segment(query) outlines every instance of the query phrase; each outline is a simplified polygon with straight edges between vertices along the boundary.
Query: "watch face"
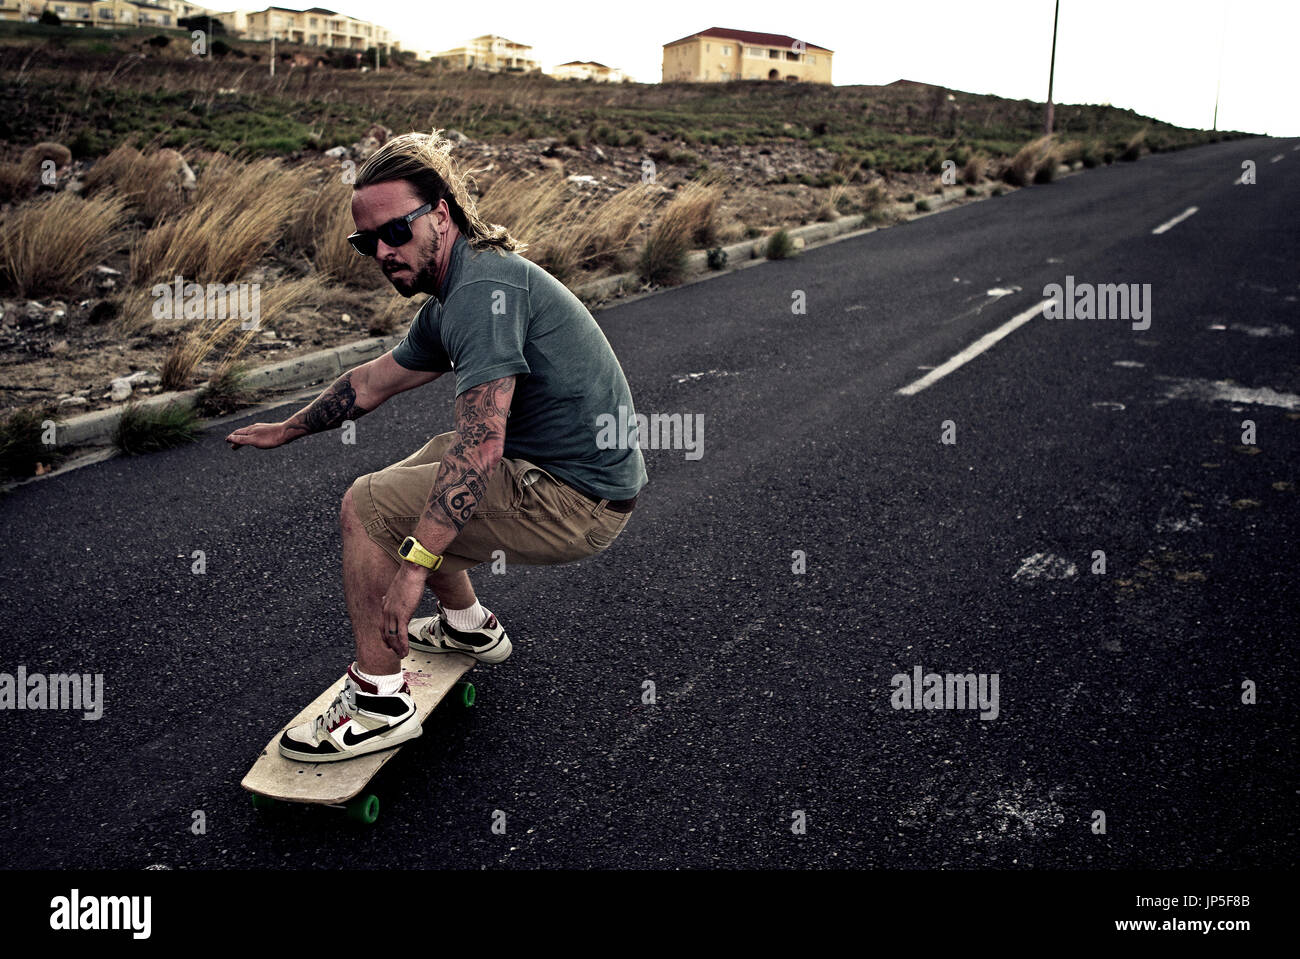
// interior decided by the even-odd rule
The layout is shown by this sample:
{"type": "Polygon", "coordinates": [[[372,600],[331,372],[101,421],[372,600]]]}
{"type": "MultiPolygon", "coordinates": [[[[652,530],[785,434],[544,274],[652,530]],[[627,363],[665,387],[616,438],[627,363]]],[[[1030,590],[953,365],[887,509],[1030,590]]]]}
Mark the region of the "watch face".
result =
{"type": "Polygon", "coordinates": [[[399,547],[398,554],[404,558],[408,556],[414,544],[412,539],[408,537],[399,547]]]}

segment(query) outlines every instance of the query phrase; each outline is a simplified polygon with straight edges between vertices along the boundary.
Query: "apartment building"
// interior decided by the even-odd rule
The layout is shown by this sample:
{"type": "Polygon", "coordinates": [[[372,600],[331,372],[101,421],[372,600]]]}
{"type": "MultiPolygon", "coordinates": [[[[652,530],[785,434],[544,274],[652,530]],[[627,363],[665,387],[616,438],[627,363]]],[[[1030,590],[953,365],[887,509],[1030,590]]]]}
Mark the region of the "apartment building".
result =
{"type": "Polygon", "coordinates": [[[510,71],[515,72],[540,72],[541,64],[535,57],[531,46],[515,42],[497,35],[485,35],[473,39],[463,46],[427,55],[429,61],[444,67],[455,69],[479,69],[496,72],[510,71]]]}
{"type": "Polygon", "coordinates": [[[197,5],[169,0],[66,0],[57,3],[46,0],[0,0],[0,19],[24,22],[35,22],[46,9],[57,15],[64,24],[71,26],[110,28],[149,26],[176,28],[178,16],[188,16],[186,12],[177,13],[178,9],[202,11],[197,5]]]}
{"type": "Polygon", "coordinates": [[[832,50],[785,35],[762,33],[714,27],[663,45],[662,82],[727,82],[735,80],[777,80],[831,84],[832,50]]]}
{"type": "Polygon", "coordinates": [[[595,61],[570,61],[557,66],[550,72],[550,76],[559,79],[592,80],[596,82],[621,82],[629,78],[620,69],[607,66],[595,61]]]}
{"type": "MultiPolygon", "coordinates": [[[[254,41],[266,41],[274,37],[279,40],[312,46],[361,50],[376,47],[386,52],[399,46],[388,28],[347,16],[325,8],[314,7],[303,11],[274,6],[258,12],[251,12],[246,15],[245,38],[254,41]]],[[[234,20],[227,24],[226,18],[231,14],[221,14],[217,17],[233,32],[234,20]]]]}
{"type": "Polygon", "coordinates": [[[238,11],[218,12],[187,0],[53,0],[0,0],[0,20],[36,21],[45,9],[51,9],[65,24],[113,28],[149,26],[177,29],[181,18],[206,15],[221,22],[231,35],[257,41],[275,39],[307,45],[363,51],[376,46],[386,53],[400,47],[388,28],[317,7],[302,11],[272,6],[258,12],[238,11]]]}

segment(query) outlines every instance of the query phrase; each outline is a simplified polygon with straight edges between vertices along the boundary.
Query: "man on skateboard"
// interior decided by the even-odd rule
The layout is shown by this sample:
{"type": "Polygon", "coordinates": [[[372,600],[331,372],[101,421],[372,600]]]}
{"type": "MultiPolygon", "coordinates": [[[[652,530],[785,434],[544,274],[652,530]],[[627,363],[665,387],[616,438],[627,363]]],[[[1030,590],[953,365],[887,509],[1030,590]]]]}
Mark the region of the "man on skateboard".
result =
{"type": "Polygon", "coordinates": [[[417,452],[382,470],[358,478],[342,499],[344,590],[357,650],[342,691],[321,717],[283,733],[279,751],[290,759],[323,763],[390,748],[420,735],[420,723],[400,665],[409,649],[463,653],[492,664],[508,658],[512,646],[500,622],[478,600],[466,570],[501,553],[507,563],[552,564],[578,560],[604,550],[622,531],[647,477],[637,442],[609,450],[596,443],[602,415],[635,422],[629,386],[611,347],[588,310],[559,281],[517,252],[522,248],[502,226],[483,223],[449,155],[451,144],[436,132],[392,138],[359,168],[351,211],[358,231],[348,238],[359,254],[375,257],[399,294],[431,294],[395,349],[338,377],[317,399],[285,422],[242,427],[226,437],[233,447],[272,448],[373,412],[386,399],[455,371],[455,431],[433,437],[417,452]],[[436,616],[411,620],[427,584],[438,598],[436,616]]]}

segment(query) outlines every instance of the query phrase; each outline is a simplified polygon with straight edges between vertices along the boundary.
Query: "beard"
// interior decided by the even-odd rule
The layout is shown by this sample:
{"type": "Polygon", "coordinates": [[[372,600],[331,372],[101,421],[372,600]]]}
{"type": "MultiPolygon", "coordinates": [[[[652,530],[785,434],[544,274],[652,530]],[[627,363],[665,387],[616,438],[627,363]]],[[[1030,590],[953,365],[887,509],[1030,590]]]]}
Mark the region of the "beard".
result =
{"type": "MultiPolygon", "coordinates": [[[[386,265],[381,265],[385,275],[399,294],[408,298],[418,293],[435,294],[438,289],[436,274],[436,265],[439,246],[437,234],[430,234],[429,243],[424,249],[420,250],[413,279],[408,279],[406,272],[390,273],[386,265]]],[[[405,265],[398,263],[399,268],[405,265]]]]}

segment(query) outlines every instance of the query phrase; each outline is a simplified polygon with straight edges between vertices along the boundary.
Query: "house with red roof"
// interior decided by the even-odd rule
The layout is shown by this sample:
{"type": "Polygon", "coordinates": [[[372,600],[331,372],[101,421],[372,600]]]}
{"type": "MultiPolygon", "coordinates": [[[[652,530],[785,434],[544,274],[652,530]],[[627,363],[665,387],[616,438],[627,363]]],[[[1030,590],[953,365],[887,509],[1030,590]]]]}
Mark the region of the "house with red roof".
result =
{"type": "Polygon", "coordinates": [[[727,82],[737,80],[766,80],[831,84],[831,63],[833,51],[802,39],[783,35],[714,27],[663,45],[662,82],[727,82]]]}

